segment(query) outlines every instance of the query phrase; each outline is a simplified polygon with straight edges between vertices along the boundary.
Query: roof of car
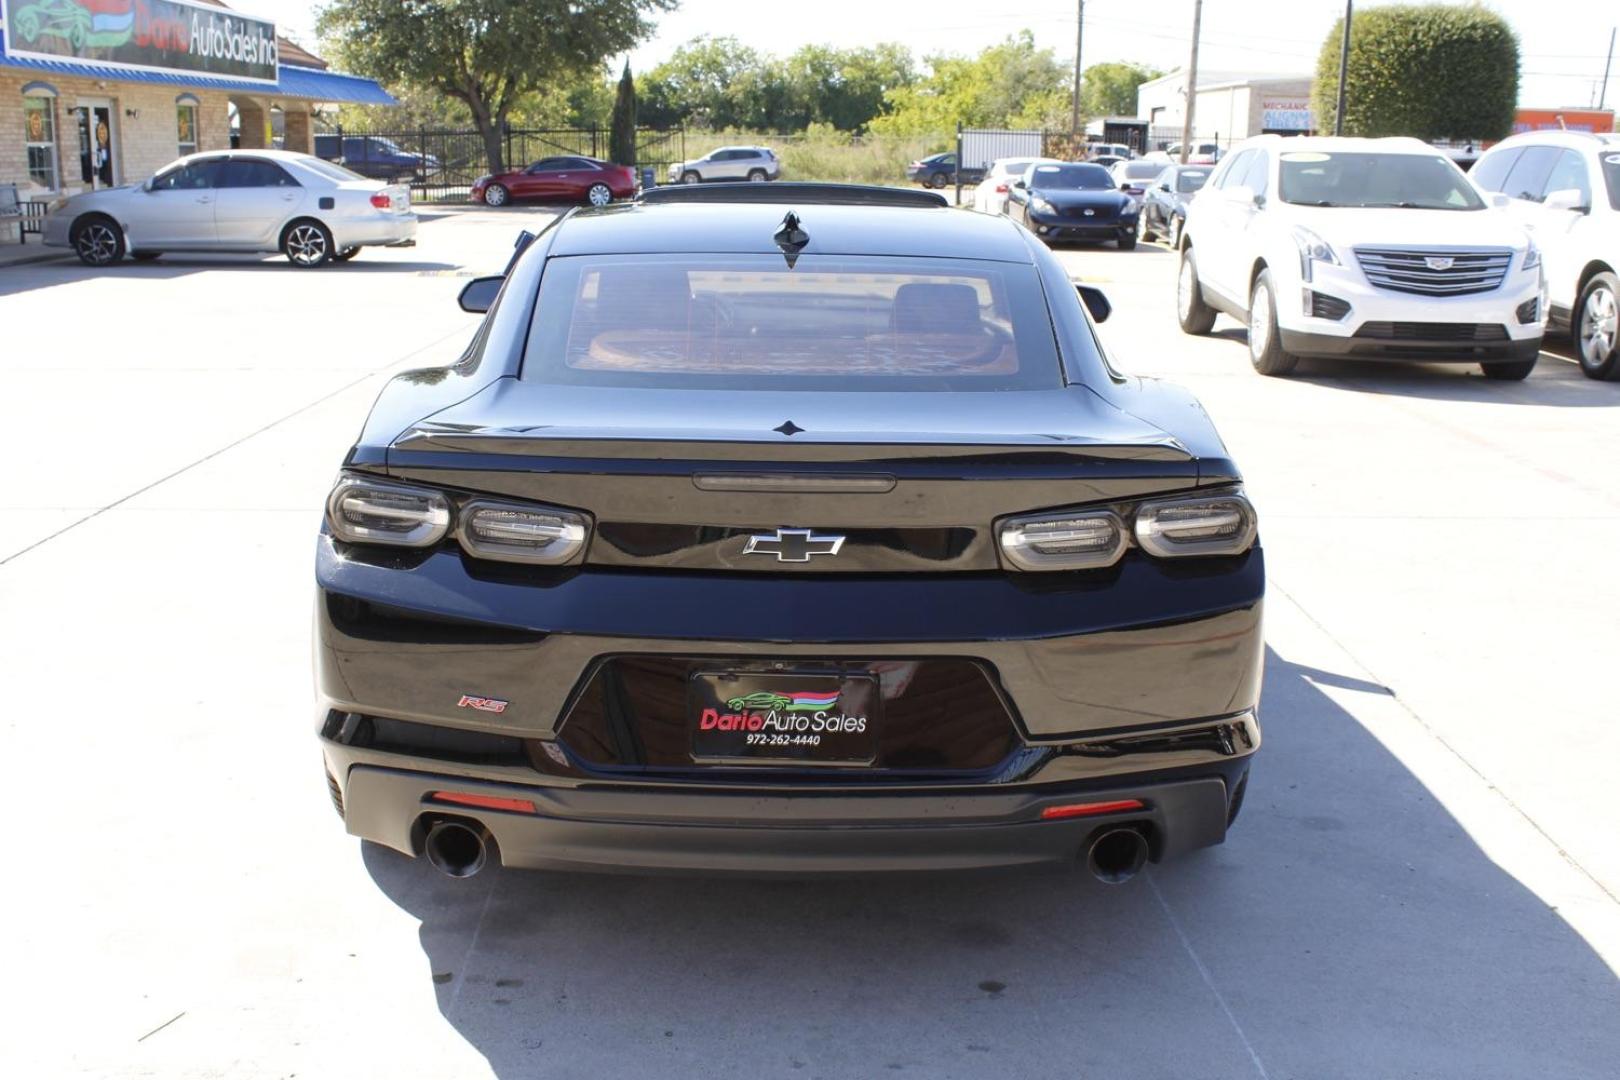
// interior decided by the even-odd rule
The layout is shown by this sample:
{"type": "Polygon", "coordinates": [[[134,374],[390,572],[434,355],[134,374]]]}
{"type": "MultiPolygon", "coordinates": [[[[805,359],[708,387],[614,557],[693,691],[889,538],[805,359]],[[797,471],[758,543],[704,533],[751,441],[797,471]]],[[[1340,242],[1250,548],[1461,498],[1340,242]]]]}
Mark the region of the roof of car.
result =
{"type": "Polygon", "coordinates": [[[1579,150],[1605,150],[1620,142],[1620,136],[1613,133],[1597,133],[1573,130],[1551,129],[1540,129],[1515,134],[1495,145],[1491,149],[1535,144],[1557,146],[1579,150]]]}
{"type": "Polygon", "coordinates": [[[974,259],[1028,264],[1034,260],[1028,243],[1010,219],[944,207],[829,204],[808,201],[802,204],[701,202],[632,203],[575,212],[558,226],[549,253],[554,256],[601,254],[757,253],[781,254],[774,239],[787,213],[793,212],[810,242],[801,250],[806,254],[879,255],[974,259]]]}
{"type": "Polygon", "coordinates": [[[1231,152],[1254,147],[1302,152],[1345,153],[1419,154],[1433,155],[1440,153],[1439,149],[1416,138],[1397,136],[1373,138],[1341,136],[1286,136],[1274,134],[1265,134],[1248,139],[1231,148],[1231,152]]]}

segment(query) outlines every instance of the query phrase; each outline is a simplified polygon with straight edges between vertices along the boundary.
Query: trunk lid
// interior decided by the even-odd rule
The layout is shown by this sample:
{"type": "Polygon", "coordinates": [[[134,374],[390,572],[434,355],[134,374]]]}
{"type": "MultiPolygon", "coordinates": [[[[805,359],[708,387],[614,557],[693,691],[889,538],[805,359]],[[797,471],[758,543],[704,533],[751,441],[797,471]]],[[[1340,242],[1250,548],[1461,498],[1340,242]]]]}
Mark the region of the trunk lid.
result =
{"type": "Polygon", "coordinates": [[[587,562],[601,565],[771,572],[996,570],[993,522],[1003,516],[1081,503],[1117,503],[1197,485],[1198,460],[1165,431],[1117,409],[1084,388],[1025,391],[941,393],[700,391],[565,386],[502,379],[472,398],[420,421],[397,437],[387,457],[390,474],[457,489],[558,505],[589,512],[597,523],[587,562]],[[752,536],[774,536],[781,527],[844,538],[835,557],[785,561],[745,551],[752,536]]]}

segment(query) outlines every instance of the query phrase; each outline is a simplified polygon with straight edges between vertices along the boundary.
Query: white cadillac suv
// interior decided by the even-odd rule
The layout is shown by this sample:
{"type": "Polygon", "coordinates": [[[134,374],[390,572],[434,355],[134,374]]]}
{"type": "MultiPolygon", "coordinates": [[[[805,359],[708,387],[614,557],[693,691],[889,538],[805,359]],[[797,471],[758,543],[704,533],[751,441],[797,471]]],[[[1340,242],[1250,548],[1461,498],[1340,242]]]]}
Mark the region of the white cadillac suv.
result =
{"type": "Polygon", "coordinates": [[[1262,375],[1284,375],[1304,356],[1476,362],[1491,379],[1523,379],[1536,364],[1544,328],[1544,285],[1538,248],[1508,214],[1489,206],[1457,167],[1435,148],[1411,138],[1272,137],[1254,137],[1234,148],[1191,203],[1179,247],[1178,314],[1184,332],[1207,334],[1220,311],[1248,324],[1251,362],[1262,375]]]}
{"type": "Polygon", "coordinates": [[[1486,152],[1469,176],[1483,190],[1505,198],[1508,211],[1531,233],[1543,251],[1548,285],[1548,329],[1570,332],[1583,373],[1594,379],[1620,380],[1620,222],[1620,135],[1564,131],[1537,131],[1511,137],[1486,152]]]}

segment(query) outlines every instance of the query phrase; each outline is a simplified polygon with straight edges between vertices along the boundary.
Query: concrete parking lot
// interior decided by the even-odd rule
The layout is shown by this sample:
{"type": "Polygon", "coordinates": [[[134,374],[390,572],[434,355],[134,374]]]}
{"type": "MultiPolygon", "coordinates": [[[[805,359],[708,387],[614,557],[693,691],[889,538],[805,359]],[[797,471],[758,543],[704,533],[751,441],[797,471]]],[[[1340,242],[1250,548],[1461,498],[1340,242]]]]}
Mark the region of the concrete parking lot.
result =
{"type": "Polygon", "coordinates": [[[95,272],[67,261],[0,269],[0,375],[6,484],[0,488],[0,749],[11,816],[0,1073],[8,1076],[619,1077],[1603,1078],[1620,1069],[1619,713],[1612,674],[1620,641],[1620,384],[1593,383],[1553,351],[1525,384],[1486,382],[1473,367],[1304,363],[1294,379],[1266,380],[1249,371],[1242,329],[1224,319],[1206,340],[1181,336],[1173,317],[1174,256],[1162,248],[1065,250],[1070,271],[1107,289],[1117,312],[1102,330],[1122,369],[1189,384],[1220,423],[1260,509],[1270,577],[1264,737],[1243,815],[1227,843],[1113,888],[1061,873],[796,883],[549,875],[492,870],[466,882],[345,836],[327,801],[309,707],[311,560],[321,500],[380,383],[396,370],[453,360],[476,326],[453,302],[466,275],[500,270],[516,230],[544,212],[450,211],[424,221],[416,249],[369,251],[347,266],[300,273],[281,260],[177,258],[95,272]]]}

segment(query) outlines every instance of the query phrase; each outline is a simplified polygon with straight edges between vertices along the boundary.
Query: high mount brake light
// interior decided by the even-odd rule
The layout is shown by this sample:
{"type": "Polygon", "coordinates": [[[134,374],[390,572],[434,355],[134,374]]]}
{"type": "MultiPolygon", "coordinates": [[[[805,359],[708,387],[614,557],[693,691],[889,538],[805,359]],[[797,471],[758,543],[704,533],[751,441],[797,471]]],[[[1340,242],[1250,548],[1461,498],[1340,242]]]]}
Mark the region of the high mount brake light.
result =
{"type": "Polygon", "coordinates": [[[439,542],[448,532],[451,520],[451,510],[448,498],[436,490],[349,475],[339,478],[327,500],[327,520],[332,533],[341,540],[353,543],[371,543],[418,548],[429,547],[439,542]]]}

